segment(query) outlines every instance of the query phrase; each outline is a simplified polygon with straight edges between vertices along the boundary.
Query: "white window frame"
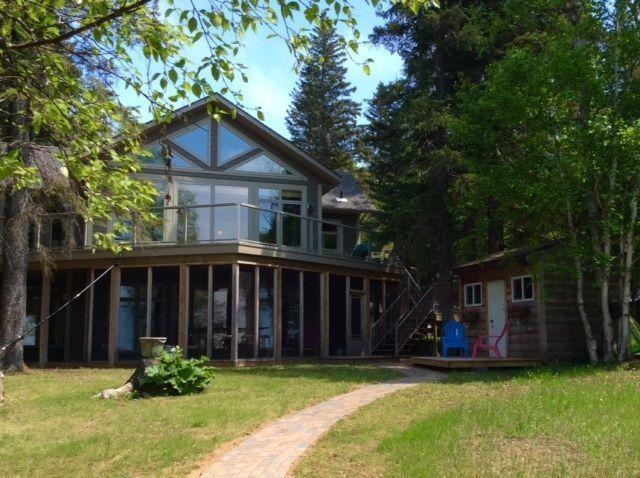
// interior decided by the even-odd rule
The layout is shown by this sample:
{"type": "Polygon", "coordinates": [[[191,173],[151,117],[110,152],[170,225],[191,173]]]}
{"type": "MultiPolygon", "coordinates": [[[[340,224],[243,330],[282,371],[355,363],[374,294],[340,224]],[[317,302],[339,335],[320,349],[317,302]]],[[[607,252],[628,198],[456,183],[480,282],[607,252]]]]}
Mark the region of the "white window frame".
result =
{"type": "Polygon", "coordinates": [[[464,284],[463,295],[464,293],[464,303],[465,307],[477,307],[483,305],[483,282],[475,282],[471,283],[464,284]],[[480,285],[480,293],[479,302],[468,303],[467,298],[467,294],[466,292],[468,287],[472,287],[472,294],[474,299],[478,299],[475,296],[475,287],[480,285]]]}
{"type": "Polygon", "coordinates": [[[511,302],[529,302],[535,300],[535,294],[533,277],[530,275],[524,275],[520,276],[515,276],[511,278],[511,302]],[[532,296],[529,298],[524,298],[524,279],[528,278],[531,279],[531,285],[532,283],[531,292],[532,296]],[[520,285],[523,298],[519,299],[515,299],[515,285],[516,281],[520,281],[520,285]]]}

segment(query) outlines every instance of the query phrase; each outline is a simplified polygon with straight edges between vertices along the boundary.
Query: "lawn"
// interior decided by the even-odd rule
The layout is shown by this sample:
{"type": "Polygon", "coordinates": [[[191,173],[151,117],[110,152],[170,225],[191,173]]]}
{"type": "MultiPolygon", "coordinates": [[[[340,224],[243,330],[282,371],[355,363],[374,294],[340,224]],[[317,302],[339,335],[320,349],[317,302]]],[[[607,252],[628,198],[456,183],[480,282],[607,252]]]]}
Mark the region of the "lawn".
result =
{"type": "Polygon", "coordinates": [[[5,381],[7,399],[0,410],[0,477],[111,476],[181,476],[193,467],[199,457],[209,453],[224,443],[251,432],[265,422],[365,384],[397,377],[396,373],[370,365],[299,364],[295,365],[248,368],[224,368],[217,370],[214,386],[204,394],[172,398],[101,400],[90,397],[105,388],[121,385],[130,374],[131,370],[102,370],[92,369],[35,371],[25,374],[8,376],[5,381]]]}
{"type": "Polygon", "coordinates": [[[516,372],[454,373],[447,382],[425,384],[395,394],[367,406],[342,422],[325,436],[297,466],[295,477],[355,477],[389,476],[393,477],[500,476],[576,476],[581,477],[638,476],[640,468],[640,370],[606,370],[585,367],[516,372]]]}

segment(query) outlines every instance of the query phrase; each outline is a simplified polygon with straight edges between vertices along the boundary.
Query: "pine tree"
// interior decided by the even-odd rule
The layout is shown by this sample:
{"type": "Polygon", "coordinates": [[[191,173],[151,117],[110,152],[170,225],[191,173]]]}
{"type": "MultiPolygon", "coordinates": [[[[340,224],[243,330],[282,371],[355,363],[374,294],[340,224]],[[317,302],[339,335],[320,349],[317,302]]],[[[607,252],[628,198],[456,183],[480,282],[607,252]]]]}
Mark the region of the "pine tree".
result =
{"type": "Polygon", "coordinates": [[[292,104],[288,111],[286,121],[292,140],[296,145],[333,170],[350,170],[354,168],[354,159],[358,135],[357,118],[360,112],[360,106],[349,97],[355,90],[346,79],[345,53],[335,29],[323,25],[322,27],[317,27],[312,35],[309,55],[302,69],[299,81],[292,95],[292,104]]]}

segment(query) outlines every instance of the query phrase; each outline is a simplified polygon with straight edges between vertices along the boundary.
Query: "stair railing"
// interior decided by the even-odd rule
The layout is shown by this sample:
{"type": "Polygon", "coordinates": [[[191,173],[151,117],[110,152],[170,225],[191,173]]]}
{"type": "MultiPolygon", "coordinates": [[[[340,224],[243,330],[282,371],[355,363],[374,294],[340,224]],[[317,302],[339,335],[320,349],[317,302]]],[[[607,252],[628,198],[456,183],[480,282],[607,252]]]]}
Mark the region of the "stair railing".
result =
{"type": "Polygon", "coordinates": [[[405,311],[405,302],[408,292],[405,288],[392,303],[386,308],[378,319],[372,324],[371,343],[371,350],[373,351],[379,347],[390,332],[394,330],[395,325],[405,311]]]}
{"type": "Polygon", "coordinates": [[[435,312],[434,307],[433,290],[430,286],[422,295],[413,307],[395,323],[395,355],[398,355],[402,349],[428,317],[431,313],[435,312]]]}

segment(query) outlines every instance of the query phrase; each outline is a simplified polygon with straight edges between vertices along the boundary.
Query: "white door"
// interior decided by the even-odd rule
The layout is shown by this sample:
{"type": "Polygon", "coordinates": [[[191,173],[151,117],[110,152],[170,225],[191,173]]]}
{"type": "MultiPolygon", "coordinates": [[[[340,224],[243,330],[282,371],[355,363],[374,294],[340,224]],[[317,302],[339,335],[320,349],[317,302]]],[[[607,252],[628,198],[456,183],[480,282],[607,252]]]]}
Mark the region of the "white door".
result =
{"type": "MultiPolygon", "coordinates": [[[[498,280],[487,283],[488,308],[489,332],[491,344],[494,344],[498,337],[503,331],[506,321],[506,301],[505,280],[498,280]]],[[[502,357],[506,357],[507,353],[507,346],[508,336],[504,336],[499,342],[498,347],[502,357]]],[[[490,356],[494,357],[495,355],[492,351],[490,356]]]]}

